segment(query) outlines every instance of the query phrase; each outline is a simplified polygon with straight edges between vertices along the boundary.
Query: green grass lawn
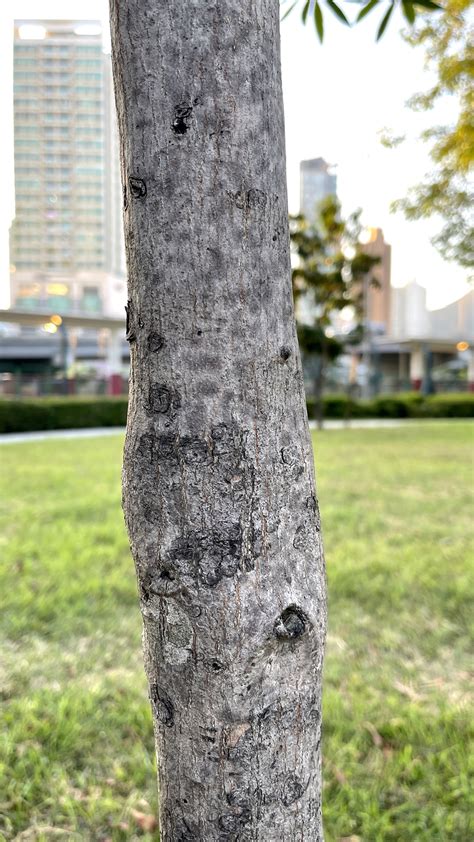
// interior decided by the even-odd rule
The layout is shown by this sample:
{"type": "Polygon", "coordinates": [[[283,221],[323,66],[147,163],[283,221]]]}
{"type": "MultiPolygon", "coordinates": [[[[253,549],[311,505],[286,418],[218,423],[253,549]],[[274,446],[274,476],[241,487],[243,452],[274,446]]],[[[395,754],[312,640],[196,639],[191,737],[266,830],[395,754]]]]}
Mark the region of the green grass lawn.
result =
{"type": "MultiPolygon", "coordinates": [[[[328,570],[330,620],[325,672],[324,801],[327,842],[341,839],[472,842],[474,829],[469,823],[469,595],[472,590],[472,425],[442,422],[383,430],[325,431],[314,436],[328,570]]],[[[152,730],[140,653],[140,621],[133,571],[120,511],[121,437],[41,442],[0,447],[1,647],[0,839],[153,840],[157,835],[143,827],[156,808],[152,730]]]]}

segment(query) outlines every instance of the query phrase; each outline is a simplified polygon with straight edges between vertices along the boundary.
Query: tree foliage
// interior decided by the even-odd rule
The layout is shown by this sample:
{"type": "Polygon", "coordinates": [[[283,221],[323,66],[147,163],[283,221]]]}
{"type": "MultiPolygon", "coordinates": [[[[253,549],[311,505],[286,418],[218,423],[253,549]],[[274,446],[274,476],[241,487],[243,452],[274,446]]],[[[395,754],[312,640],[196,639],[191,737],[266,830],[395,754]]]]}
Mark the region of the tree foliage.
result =
{"type": "Polygon", "coordinates": [[[412,97],[408,104],[413,110],[430,111],[448,96],[456,105],[457,116],[453,123],[446,125],[437,125],[422,133],[422,140],[430,144],[430,157],[434,167],[422,182],[410,190],[407,197],[394,203],[394,209],[402,209],[408,219],[419,219],[438,215],[444,221],[441,229],[432,241],[446,259],[456,261],[462,266],[472,268],[474,264],[474,216],[472,210],[474,199],[474,186],[472,176],[474,153],[474,33],[472,0],[446,0],[445,10],[435,21],[424,16],[420,24],[404,36],[411,45],[424,47],[426,54],[426,67],[435,72],[436,78],[431,88],[412,97]]]}
{"type": "MultiPolygon", "coordinates": [[[[409,0],[389,0],[385,2],[381,0],[371,0],[359,2],[355,1],[356,5],[360,7],[358,14],[353,22],[349,20],[342,8],[333,0],[325,0],[325,4],[338,19],[342,23],[349,26],[360,21],[379,5],[384,11],[377,30],[376,40],[380,39],[385,31],[396,6],[398,6],[407,22],[412,25],[415,20],[417,10],[434,11],[443,8],[432,0],[417,0],[413,2],[409,0]]],[[[283,20],[298,6],[301,10],[301,17],[304,24],[313,19],[319,40],[323,42],[324,32],[324,25],[323,4],[318,0],[282,0],[283,14],[283,20]]],[[[350,3],[354,6],[354,0],[346,0],[346,6],[350,3]]]]}
{"type": "Polygon", "coordinates": [[[346,219],[342,217],[340,204],[336,196],[328,196],[317,206],[314,223],[301,214],[290,216],[290,234],[293,252],[297,258],[297,263],[292,272],[293,293],[296,305],[298,338],[302,352],[307,356],[317,355],[318,363],[314,386],[319,421],[321,420],[322,406],[321,398],[326,366],[328,362],[337,358],[348,344],[353,344],[361,340],[364,314],[364,301],[367,284],[377,286],[378,282],[372,272],[374,266],[380,262],[380,258],[365,252],[360,241],[362,229],[360,219],[361,211],[357,210],[346,219]],[[349,333],[334,335],[333,323],[335,315],[348,307],[353,309],[352,329],[349,333]],[[310,322],[300,317],[298,303],[305,296],[306,311],[311,314],[310,322]]]}
{"type": "MultiPolygon", "coordinates": [[[[336,196],[328,196],[317,206],[314,223],[301,214],[290,216],[290,233],[293,253],[297,256],[298,261],[292,272],[293,291],[296,302],[304,294],[314,315],[314,326],[324,334],[331,326],[334,315],[349,306],[353,308],[355,325],[360,324],[364,309],[364,285],[368,282],[374,286],[378,283],[371,271],[381,259],[365,252],[360,241],[362,230],[360,219],[361,210],[354,211],[346,220],[342,217],[340,204],[336,196]]],[[[311,350],[317,350],[313,340],[311,350]]]]}

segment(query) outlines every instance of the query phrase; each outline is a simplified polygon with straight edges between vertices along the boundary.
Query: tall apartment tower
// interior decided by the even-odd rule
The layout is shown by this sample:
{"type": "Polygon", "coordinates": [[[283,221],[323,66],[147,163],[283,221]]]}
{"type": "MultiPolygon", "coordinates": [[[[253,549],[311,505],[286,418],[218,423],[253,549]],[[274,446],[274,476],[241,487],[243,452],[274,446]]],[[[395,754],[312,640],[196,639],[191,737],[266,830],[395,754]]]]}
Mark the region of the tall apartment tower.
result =
{"type": "Polygon", "coordinates": [[[304,214],[309,220],[314,219],[316,206],[326,197],[330,195],[335,195],[337,191],[337,178],[333,171],[333,169],[322,157],[313,159],[300,161],[300,212],[304,214]]]}
{"type": "Polygon", "coordinates": [[[14,108],[15,216],[11,231],[11,305],[55,311],[112,312],[125,304],[125,277],[120,193],[109,57],[103,53],[101,26],[99,21],[27,20],[14,22],[14,108]]]}
{"type": "Polygon", "coordinates": [[[384,239],[383,231],[379,228],[369,228],[368,233],[368,241],[363,244],[363,250],[372,256],[379,257],[380,262],[373,267],[372,273],[378,282],[378,287],[372,286],[367,290],[367,299],[366,304],[367,312],[366,316],[373,332],[389,334],[391,325],[391,298],[392,294],[391,279],[391,247],[384,239]]]}

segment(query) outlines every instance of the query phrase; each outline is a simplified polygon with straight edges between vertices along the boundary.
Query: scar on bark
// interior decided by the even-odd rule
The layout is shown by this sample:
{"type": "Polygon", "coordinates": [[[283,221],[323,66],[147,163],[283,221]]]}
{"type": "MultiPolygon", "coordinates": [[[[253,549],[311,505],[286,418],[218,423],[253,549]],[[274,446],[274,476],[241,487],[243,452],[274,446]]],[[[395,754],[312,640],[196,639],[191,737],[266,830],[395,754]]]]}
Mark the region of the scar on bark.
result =
{"type": "Polygon", "coordinates": [[[131,344],[137,340],[137,327],[141,329],[145,326],[139,314],[135,312],[132,301],[128,300],[125,307],[126,315],[126,340],[131,344]]]}
{"type": "Polygon", "coordinates": [[[157,352],[163,348],[164,344],[164,339],[161,335],[156,332],[151,332],[148,337],[148,350],[151,352],[157,352]]]}
{"type": "Polygon", "coordinates": [[[304,785],[294,773],[290,773],[286,777],[283,782],[281,794],[281,800],[284,806],[288,807],[295,802],[300,799],[308,787],[310,778],[305,785],[304,785]]]}
{"type": "Polygon", "coordinates": [[[189,127],[188,122],[192,114],[193,108],[185,103],[181,103],[175,107],[174,116],[172,127],[173,132],[178,135],[184,135],[187,131],[189,127]]]}
{"type": "Polygon", "coordinates": [[[156,684],[150,685],[150,697],[157,720],[167,727],[172,727],[174,723],[174,708],[172,703],[168,696],[162,692],[156,684]]]}
{"type": "Polygon", "coordinates": [[[295,640],[301,637],[311,626],[308,618],[304,611],[296,605],[291,604],[283,611],[275,621],[273,629],[274,636],[282,640],[295,640]]]}
{"type": "Polygon", "coordinates": [[[249,191],[239,190],[235,194],[229,193],[237,208],[241,210],[247,211],[252,208],[257,208],[264,209],[267,203],[267,195],[262,191],[253,187],[249,191]]]}
{"type": "Polygon", "coordinates": [[[287,361],[291,355],[291,349],[287,346],[282,346],[279,353],[280,357],[283,361],[287,361]]]}
{"type": "Polygon", "coordinates": [[[148,398],[148,407],[150,411],[162,414],[166,414],[171,410],[173,411],[179,408],[181,404],[179,393],[177,391],[170,388],[165,384],[155,383],[150,386],[148,398]]]}
{"type": "Polygon", "coordinates": [[[144,180],[139,178],[135,176],[130,176],[129,179],[130,194],[135,198],[142,198],[146,196],[147,192],[147,188],[144,180]]]}
{"type": "Polygon", "coordinates": [[[136,340],[136,333],[132,325],[132,303],[129,299],[125,307],[126,317],[126,339],[130,344],[136,340]]]}

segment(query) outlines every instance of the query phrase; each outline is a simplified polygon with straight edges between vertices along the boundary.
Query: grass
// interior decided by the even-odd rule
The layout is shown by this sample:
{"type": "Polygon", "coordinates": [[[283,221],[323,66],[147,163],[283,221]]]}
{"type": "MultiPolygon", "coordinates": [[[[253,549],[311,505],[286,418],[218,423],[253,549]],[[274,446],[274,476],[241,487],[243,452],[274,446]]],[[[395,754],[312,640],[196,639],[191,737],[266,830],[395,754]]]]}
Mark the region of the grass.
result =
{"type": "MultiPolygon", "coordinates": [[[[470,710],[468,704],[470,562],[472,558],[472,426],[444,423],[384,430],[330,431],[315,435],[315,448],[329,578],[330,624],[325,673],[324,801],[327,842],[341,839],[468,842],[474,838],[469,783],[470,710]]],[[[51,441],[5,446],[0,449],[1,645],[0,840],[156,840],[151,818],[156,810],[152,732],[140,652],[140,624],[133,571],[120,511],[121,436],[103,439],[51,441]]]]}

